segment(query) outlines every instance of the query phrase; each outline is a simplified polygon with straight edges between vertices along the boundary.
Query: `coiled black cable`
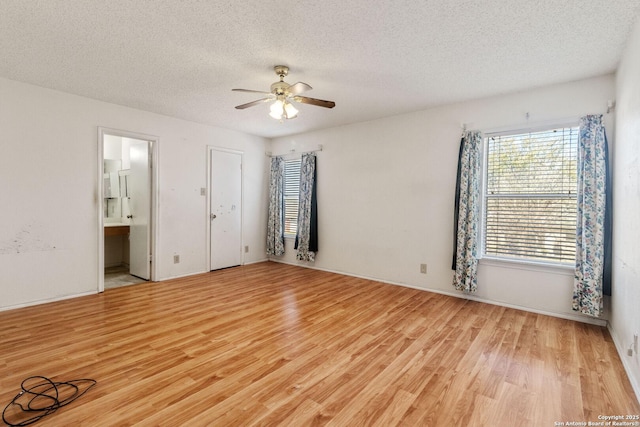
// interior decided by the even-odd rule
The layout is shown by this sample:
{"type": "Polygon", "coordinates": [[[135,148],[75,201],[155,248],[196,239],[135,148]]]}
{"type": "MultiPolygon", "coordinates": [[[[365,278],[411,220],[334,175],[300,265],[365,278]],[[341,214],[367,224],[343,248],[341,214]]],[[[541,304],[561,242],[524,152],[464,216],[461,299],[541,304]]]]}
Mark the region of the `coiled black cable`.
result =
{"type": "Polygon", "coordinates": [[[56,382],[44,376],[31,376],[22,381],[20,391],[3,410],[2,419],[8,425],[14,427],[20,427],[32,424],[53,413],[58,409],[72,402],[85,393],[98,382],[92,379],[80,379],[60,382],[56,382]]]}

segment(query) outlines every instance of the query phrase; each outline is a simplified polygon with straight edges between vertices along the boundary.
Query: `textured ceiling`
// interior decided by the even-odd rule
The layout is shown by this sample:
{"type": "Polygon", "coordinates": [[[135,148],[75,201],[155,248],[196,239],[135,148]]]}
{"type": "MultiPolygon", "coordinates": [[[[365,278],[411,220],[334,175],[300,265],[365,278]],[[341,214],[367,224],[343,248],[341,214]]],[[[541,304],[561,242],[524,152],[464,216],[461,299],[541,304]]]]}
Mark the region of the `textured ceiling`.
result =
{"type": "Polygon", "coordinates": [[[425,109],[433,106],[605,74],[615,71],[630,28],[640,12],[639,0],[351,0],[297,1],[233,0],[0,0],[0,76],[7,78],[153,112],[268,137],[281,136],[425,109]],[[298,118],[281,123],[268,116],[268,105],[259,105],[246,110],[237,110],[233,107],[261,97],[254,94],[231,92],[232,88],[266,90],[277,78],[272,69],[277,63],[290,66],[289,83],[303,81],[315,88],[304,95],[337,102],[333,110],[301,104],[298,118]]]}

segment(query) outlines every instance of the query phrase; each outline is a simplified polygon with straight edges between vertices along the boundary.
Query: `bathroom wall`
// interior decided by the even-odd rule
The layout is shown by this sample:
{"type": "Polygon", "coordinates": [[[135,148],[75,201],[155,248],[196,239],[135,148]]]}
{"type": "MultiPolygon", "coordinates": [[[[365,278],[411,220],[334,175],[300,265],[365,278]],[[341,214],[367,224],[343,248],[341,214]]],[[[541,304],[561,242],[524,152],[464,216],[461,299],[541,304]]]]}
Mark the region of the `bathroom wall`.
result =
{"type": "MultiPolygon", "coordinates": [[[[126,194],[127,178],[128,171],[130,167],[130,153],[131,139],[112,135],[105,135],[103,148],[104,158],[105,186],[107,182],[107,174],[111,174],[116,173],[115,179],[117,183],[112,183],[112,187],[117,184],[119,192],[118,197],[103,197],[104,213],[104,217],[105,223],[120,223],[127,224],[131,221],[126,217],[130,213],[129,208],[129,199],[126,194]]],[[[109,192],[105,190],[105,196],[109,192]]]]}
{"type": "MultiPolygon", "coordinates": [[[[126,178],[121,175],[123,170],[129,169],[130,158],[129,151],[130,143],[128,139],[112,135],[105,135],[103,148],[104,160],[105,185],[111,179],[111,187],[117,186],[118,193],[111,197],[103,197],[104,224],[106,228],[111,224],[127,224],[131,221],[127,217],[128,199],[124,191],[124,182],[126,178]]],[[[105,268],[121,266],[128,267],[129,263],[129,240],[127,235],[104,236],[104,264],[105,268]]],[[[105,196],[109,193],[105,188],[105,196]]]]}

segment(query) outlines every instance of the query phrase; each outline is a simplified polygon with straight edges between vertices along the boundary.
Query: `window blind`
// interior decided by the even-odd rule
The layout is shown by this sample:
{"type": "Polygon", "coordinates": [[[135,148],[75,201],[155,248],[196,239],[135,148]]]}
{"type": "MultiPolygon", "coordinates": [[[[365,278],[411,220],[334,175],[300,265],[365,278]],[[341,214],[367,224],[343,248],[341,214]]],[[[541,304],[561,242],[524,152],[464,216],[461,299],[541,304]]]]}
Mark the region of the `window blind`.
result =
{"type": "Polygon", "coordinates": [[[578,127],[567,127],[523,134],[495,136],[486,139],[487,155],[485,182],[485,205],[484,254],[492,256],[529,259],[564,263],[573,262],[575,258],[577,168],[577,149],[578,127]]]}
{"type": "Polygon", "coordinates": [[[299,189],[300,181],[301,159],[297,159],[293,160],[285,160],[285,181],[284,185],[285,221],[284,234],[290,236],[295,236],[297,232],[297,225],[299,201],[299,189]]]}

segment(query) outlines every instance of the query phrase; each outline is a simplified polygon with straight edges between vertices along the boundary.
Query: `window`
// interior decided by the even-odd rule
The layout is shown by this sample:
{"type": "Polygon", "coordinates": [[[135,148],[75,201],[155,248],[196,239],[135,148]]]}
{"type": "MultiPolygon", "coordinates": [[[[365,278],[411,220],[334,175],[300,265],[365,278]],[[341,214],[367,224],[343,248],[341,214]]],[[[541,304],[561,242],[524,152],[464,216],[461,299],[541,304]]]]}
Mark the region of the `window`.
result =
{"type": "Polygon", "coordinates": [[[578,127],[570,127],[520,134],[493,136],[484,139],[486,148],[484,186],[484,254],[488,256],[546,262],[567,263],[575,261],[576,229],[577,153],[578,127]]]}
{"type": "Polygon", "coordinates": [[[299,200],[299,187],[300,181],[301,159],[296,159],[294,160],[285,160],[284,199],[285,222],[284,233],[286,237],[295,237],[297,231],[297,227],[299,200]]]}

